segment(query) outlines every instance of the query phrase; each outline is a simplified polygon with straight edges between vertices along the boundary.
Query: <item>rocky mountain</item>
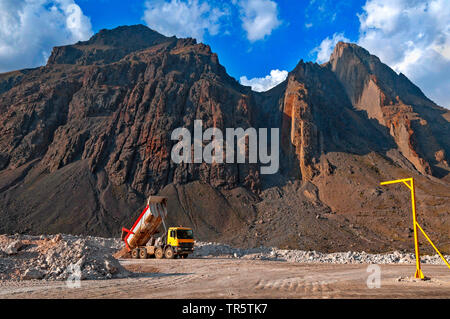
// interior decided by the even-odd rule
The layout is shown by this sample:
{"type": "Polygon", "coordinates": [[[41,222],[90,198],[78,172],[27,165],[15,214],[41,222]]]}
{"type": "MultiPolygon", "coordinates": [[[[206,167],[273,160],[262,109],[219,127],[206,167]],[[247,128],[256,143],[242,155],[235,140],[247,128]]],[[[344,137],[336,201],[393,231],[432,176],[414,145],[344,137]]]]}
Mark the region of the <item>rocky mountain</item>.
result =
{"type": "Polygon", "coordinates": [[[88,41],[54,48],[46,66],[0,74],[0,233],[64,233],[118,236],[122,226],[130,226],[143,207],[146,197],[153,194],[169,195],[170,223],[194,226],[197,239],[250,247],[261,245],[329,251],[359,250],[378,251],[412,248],[409,194],[401,185],[381,189],[379,181],[412,176],[416,178],[419,222],[443,251],[450,252],[449,186],[450,111],[435,104],[402,74],[398,75],[376,57],[354,44],[338,43],[328,63],[321,65],[300,61],[284,82],[267,92],[257,93],[230,77],[211,48],[194,40],[166,37],[142,25],[102,30],[88,41]],[[169,156],[176,141],[170,140],[174,128],[184,127],[193,132],[194,120],[203,120],[203,128],[280,128],[280,170],[274,175],[260,175],[260,164],[174,163],[169,156]]]}
{"type": "Polygon", "coordinates": [[[366,50],[353,44],[338,43],[327,65],[335,74],[344,87],[352,103],[355,108],[366,112],[368,117],[377,121],[381,125],[389,129],[389,133],[400,151],[414,166],[421,173],[442,177],[448,175],[448,166],[447,157],[450,147],[450,135],[449,114],[448,110],[439,107],[425,96],[418,87],[413,84],[402,74],[397,75],[394,71],[384,64],[375,56],[369,54],[366,50]]]}

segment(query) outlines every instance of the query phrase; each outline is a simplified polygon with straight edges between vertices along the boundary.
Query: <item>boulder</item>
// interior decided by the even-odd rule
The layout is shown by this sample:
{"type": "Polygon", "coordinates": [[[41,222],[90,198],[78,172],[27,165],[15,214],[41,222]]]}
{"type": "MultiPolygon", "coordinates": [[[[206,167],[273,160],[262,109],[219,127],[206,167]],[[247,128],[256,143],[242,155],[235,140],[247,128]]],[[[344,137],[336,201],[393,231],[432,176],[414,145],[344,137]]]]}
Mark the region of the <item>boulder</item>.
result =
{"type": "Polygon", "coordinates": [[[5,250],[5,253],[9,255],[14,255],[18,253],[18,251],[23,245],[21,241],[16,240],[9,244],[5,250]]]}

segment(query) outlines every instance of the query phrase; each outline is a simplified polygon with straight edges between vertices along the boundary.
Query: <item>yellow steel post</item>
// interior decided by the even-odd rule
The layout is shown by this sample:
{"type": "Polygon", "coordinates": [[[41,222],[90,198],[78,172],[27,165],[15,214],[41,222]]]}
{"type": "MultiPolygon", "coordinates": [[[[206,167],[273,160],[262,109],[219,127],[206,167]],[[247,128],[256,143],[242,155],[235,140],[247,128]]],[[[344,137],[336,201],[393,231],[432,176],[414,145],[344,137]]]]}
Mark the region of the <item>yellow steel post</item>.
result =
{"type": "Polygon", "coordinates": [[[418,243],[417,228],[416,216],[415,201],[415,192],[413,178],[409,178],[405,179],[402,179],[383,182],[382,181],[381,185],[387,185],[397,183],[403,183],[410,189],[411,193],[412,208],[413,216],[414,242],[415,246],[416,264],[416,271],[414,277],[416,278],[423,279],[424,277],[423,272],[422,274],[420,259],[420,255],[418,243]]]}
{"type": "Polygon", "coordinates": [[[412,205],[414,229],[415,255],[416,253],[416,267],[415,278],[423,279],[425,277],[424,276],[421,269],[420,256],[418,240],[417,223],[416,218],[415,197],[414,179],[412,177],[410,180],[411,197],[412,205]]]}

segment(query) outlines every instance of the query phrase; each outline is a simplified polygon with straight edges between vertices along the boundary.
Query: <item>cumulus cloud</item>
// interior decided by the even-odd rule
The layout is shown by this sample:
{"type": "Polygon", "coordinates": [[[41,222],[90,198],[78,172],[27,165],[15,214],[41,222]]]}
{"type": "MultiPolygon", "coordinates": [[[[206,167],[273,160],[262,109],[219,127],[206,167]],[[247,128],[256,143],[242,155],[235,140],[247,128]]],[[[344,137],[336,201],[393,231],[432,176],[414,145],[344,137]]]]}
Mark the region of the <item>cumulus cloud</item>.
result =
{"type": "Polygon", "coordinates": [[[272,31],[281,25],[281,21],[278,17],[278,6],[274,1],[266,0],[242,0],[237,2],[240,8],[240,18],[242,22],[242,28],[246,31],[248,40],[252,42],[263,39],[267,36],[271,34],[272,31]]]}
{"type": "Polygon", "coordinates": [[[422,89],[424,93],[437,103],[450,108],[450,13],[448,0],[368,0],[363,8],[363,12],[359,15],[360,25],[360,35],[358,43],[377,56],[385,63],[392,67],[395,71],[403,73],[422,89]]]}
{"type": "MultiPolygon", "coordinates": [[[[269,0],[231,0],[231,2],[199,0],[147,0],[145,3],[145,9],[143,19],[149,27],[167,36],[190,37],[203,41],[206,34],[212,35],[216,35],[223,29],[230,26],[231,16],[238,14],[241,21],[242,27],[246,33],[247,39],[251,42],[263,39],[271,34],[273,30],[280,26],[282,22],[278,16],[278,6],[276,2],[269,0]]],[[[224,30],[223,34],[229,34],[229,30],[224,30]]]]}
{"type": "MultiPolygon", "coordinates": [[[[362,13],[358,15],[360,23],[359,38],[357,43],[379,58],[397,72],[405,74],[408,78],[421,88],[426,95],[440,105],[450,108],[450,56],[450,12],[448,5],[448,0],[368,0],[362,8],[362,13]]],[[[341,33],[335,33],[332,37],[326,37],[318,47],[311,51],[317,55],[316,61],[320,63],[327,62],[337,41],[350,41],[341,33]]]]}
{"type": "Polygon", "coordinates": [[[277,70],[271,70],[269,75],[259,78],[255,78],[249,79],[245,76],[240,77],[240,82],[242,85],[251,86],[253,91],[262,92],[269,90],[285,80],[288,76],[288,72],[284,70],[283,71],[277,70]]]}
{"type": "Polygon", "coordinates": [[[66,45],[82,40],[86,40],[93,34],[90,19],[84,15],[80,7],[72,0],[0,0],[0,72],[4,72],[17,69],[39,66],[45,64],[53,46],[66,45]]]}
{"type": "Polygon", "coordinates": [[[340,41],[349,42],[350,40],[345,37],[343,33],[335,33],[331,38],[329,37],[325,38],[318,47],[314,48],[312,52],[316,54],[317,56],[316,61],[319,63],[323,63],[328,61],[331,55],[336,44],[340,41]]]}
{"type": "Polygon", "coordinates": [[[167,36],[188,37],[193,37],[200,41],[203,41],[205,33],[212,35],[218,34],[221,26],[220,22],[223,17],[229,14],[227,8],[211,7],[207,1],[191,0],[172,0],[168,1],[160,0],[145,2],[144,20],[149,27],[167,36]]]}

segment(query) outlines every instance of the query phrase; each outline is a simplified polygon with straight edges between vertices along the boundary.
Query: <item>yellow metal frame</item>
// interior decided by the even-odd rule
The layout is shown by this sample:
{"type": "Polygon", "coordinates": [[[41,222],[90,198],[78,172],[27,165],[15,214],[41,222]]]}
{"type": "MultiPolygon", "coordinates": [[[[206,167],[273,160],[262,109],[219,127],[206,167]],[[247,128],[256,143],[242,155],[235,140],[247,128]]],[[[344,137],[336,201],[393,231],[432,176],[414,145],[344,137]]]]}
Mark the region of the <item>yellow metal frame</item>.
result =
{"type": "Polygon", "coordinates": [[[418,243],[418,236],[417,227],[422,232],[425,237],[436,251],[444,262],[450,270],[450,265],[434,244],[422,228],[417,222],[416,216],[415,195],[414,180],[411,176],[411,178],[402,179],[383,182],[381,182],[381,185],[386,185],[398,183],[402,183],[406,185],[410,189],[411,193],[412,211],[413,215],[414,233],[414,238],[416,261],[416,271],[414,277],[420,279],[425,279],[421,269],[420,256],[419,248],[418,243]]]}

